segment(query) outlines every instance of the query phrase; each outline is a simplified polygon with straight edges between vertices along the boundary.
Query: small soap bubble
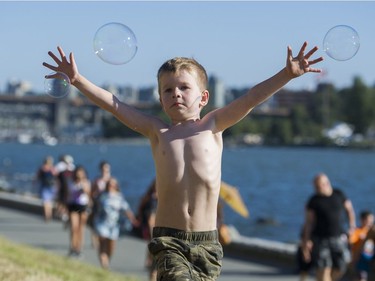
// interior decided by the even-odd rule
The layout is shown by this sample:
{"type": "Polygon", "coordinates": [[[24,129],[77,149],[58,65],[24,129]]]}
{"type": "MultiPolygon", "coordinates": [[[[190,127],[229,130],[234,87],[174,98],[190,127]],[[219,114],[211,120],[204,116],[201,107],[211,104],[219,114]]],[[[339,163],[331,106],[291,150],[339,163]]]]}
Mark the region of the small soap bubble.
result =
{"type": "Polygon", "coordinates": [[[325,36],[323,42],[323,49],[327,54],[327,55],[336,60],[341,61],[345,61],[350,59],[356,55],[359,49],[360,45],[360,41],[359,36],[356,30],[350,26],[344,25],[337,25],[330,29],[325,36]]]}
{"type": "Polygon", "coordinates": [[[127,26],[123,24],[115,22],[111,22],[113,23],[108,23],[102,26],[97,30],[95,34],[93,43],[95,54],[102,60],[107,63],[115,65],[119,65],[124,64],[132,60],[136,53],[138,48],[137,43],[136,37],[132,30],[127,26]]]}
{"type": "Polygon", "coordinates": [[[54,98],[62,98],[69,94],[70,90],[70,80],[68,76],[64,73],[60,72],[56,72],[48,75],[47,77],[51,77],[45,79],[44,87],[45,93],[54,98]]]}

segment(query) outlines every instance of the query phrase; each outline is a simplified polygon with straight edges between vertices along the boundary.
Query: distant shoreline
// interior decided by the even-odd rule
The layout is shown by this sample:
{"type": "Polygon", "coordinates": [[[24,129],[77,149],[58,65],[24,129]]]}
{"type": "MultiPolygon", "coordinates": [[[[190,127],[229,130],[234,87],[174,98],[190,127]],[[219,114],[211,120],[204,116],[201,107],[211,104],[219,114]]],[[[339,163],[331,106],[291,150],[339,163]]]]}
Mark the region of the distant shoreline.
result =
{"type": "MultiPolygon", "coordinates": [[[[364,143],[360,142],[353,144],[344,145],[322,144],[295,144],[283,145],[261,144],[248,144],[237,141],[231,138],[224,138],[224,147],[255,147],[278,148],[304,148],[337,149],[360,150],[375,150],[375,143],[364,143]]],[[[126,138],[95,138],[82,141],[59,141],[56,145],[70,145],[68,144],[77,145],[84,144],[123,145],[121,144],[130,145],[148,145],[150,144],[148,139],[144,137],[130,137],[126,138]]],[[[17,143],[22,145],[23,143],[18,142],[13,140],[0,140],[0,144],[3,143],[17,143]]],[[[31,145],[44,145],[48,146],[50,145],[40,142],[32,142],[24,144],[31,145]]]]}

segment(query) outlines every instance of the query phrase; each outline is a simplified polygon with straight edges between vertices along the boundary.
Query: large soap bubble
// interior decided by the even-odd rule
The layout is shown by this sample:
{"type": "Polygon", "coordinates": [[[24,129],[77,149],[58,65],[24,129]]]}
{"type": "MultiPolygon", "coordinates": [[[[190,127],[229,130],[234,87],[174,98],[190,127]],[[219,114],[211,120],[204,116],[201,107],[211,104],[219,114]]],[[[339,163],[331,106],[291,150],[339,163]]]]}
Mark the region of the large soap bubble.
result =
{"type": "Polygon", "coordinates": [[[327,55],[336,60],[341,61],[345,61],[350,59],[355,56],[359,49],[360,45],[359,35],[355,29],[349,26],[345,25],[337,25],[329,30],[325,36],[323,42],[323,49],[327,54],[327,55]]]}
{"type": "Polygon", "coordinates": [[[101,59],[105,62],[111,64],[115,65],[119,65],[124,64],[130,61],[135,55],[138,49],[137,45],[137,41],[135,35],[131,29],[127,26],[123,24],[115,22],[111,22],[113,23],[108,23],[100,27],[95,34],[93,43],[94,47],[95,54],[101,59]]]}
{"type": "Polygon", "coordinates": [[[45,79],[44,87],[45,93],[54,98],[62,98],[69,94],[70,90],[70,80],[68,76],[64,73],[60,72],[55,72],[57,73],[52,73],[47,76],[51,77],[45,79]]]}

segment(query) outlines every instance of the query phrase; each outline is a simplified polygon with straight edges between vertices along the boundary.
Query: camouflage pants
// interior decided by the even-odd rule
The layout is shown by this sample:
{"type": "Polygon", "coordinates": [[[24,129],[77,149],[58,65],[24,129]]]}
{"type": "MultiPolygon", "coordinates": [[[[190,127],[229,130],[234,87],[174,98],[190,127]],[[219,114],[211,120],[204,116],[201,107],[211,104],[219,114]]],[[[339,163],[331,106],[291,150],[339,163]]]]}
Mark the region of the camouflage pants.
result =
{"type": "Polygon", "coordinates": [[[223,255],[222,247],[218,240],[218,236],[217,231],[197,232],[187,232],[171,228],[159,227],[155,227],[153,231],[153,238],[148,246],[150,252],[154,257],[155,265],[157,269],[157,281],[186,281],[190,280],[213,281],[217,279],[220,274],[223,255]]]}

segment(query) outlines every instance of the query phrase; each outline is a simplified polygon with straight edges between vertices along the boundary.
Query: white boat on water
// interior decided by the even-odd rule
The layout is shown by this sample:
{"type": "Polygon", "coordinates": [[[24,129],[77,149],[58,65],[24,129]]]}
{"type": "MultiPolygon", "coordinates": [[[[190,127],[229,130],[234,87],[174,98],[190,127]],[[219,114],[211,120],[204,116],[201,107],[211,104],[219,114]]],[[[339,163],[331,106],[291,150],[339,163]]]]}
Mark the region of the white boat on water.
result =
{"type": "Polygon", "coordinates": [[[32,143],[33,139],[33,136],[27,133],[22,133],[17,136],[17,138],[18,142],[22,144],[28,144],[32,143]]]}

